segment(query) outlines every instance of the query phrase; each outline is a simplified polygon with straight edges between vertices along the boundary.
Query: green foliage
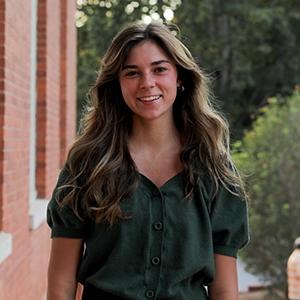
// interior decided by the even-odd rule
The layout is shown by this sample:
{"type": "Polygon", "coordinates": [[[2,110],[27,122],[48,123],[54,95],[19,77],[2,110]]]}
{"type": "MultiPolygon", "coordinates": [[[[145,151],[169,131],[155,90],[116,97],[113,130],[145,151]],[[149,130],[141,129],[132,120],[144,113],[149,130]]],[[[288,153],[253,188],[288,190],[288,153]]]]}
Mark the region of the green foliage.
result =
{"type": "Polygon", "coordinates": [[[286,287],[286,262],[293,249],[293,242],[300,234],[300,222],[299,213],[300,209],[299,192],[300,164],[300,94],[298,89],[291,97],[285,98],[279,96],[269,99],[269,105],[261,108],[253,126],[253,130],[246,132],[244,139],[235,144],[236,153],[234,157],[236,165],[243,168],[249,176],[247,180],[252,198],[249,209],[250,219],[250,234],[251,240],[249,244],[242,252],[248,270],[252,273],[262,276],[267,282],[284,291],[286,287]]]}
{"type": "Polygon", "coordinates": [[[292,0],[279,1],[251,0],[232,0],[228,1],[214,0],[185,0],[175,12],[175,22],[180,26],[183,35],[187,37],[189,46],[202,67],[213,73],[216,78],[215,83],[215,92],[222,104],[223,109],[229,118],[234,140],[242,137],[244,129],[250,128],[251,122],[250,116],[253,111],[267,104],[267,100],[271,95],[282,94],[291,94],[295,85],[300,82],[300,67],[299,54],[300,42],[299,38],[300,32],[300,2],[292,0]]]}

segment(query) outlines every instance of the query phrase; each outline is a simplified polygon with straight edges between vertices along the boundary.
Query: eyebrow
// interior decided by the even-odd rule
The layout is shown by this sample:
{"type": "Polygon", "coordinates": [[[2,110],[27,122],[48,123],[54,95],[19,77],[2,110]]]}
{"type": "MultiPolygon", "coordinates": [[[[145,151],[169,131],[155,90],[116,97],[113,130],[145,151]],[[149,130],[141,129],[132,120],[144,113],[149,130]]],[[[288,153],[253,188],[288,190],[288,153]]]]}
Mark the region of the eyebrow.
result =
{"type": "MultiPolygon", "coordinates": [[[[158,65],[162,63],[169,63],[170,65],[170,61],[166,60],[158,60],[160,61],[155,61],[151,63],[151,66],[156,65],[158,65]]],[[[126,65],[122,67],[122,71],[126,69],[135,69],[139,67],[136,65],[126,65]]]]}

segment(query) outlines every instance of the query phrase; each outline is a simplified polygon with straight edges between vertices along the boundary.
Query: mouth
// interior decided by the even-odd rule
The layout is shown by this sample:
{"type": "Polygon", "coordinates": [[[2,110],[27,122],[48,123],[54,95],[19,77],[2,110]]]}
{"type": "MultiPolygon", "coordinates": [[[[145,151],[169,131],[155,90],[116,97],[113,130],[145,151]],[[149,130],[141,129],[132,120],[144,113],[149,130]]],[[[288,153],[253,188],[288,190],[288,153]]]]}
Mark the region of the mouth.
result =
{"type": "Polygon", "coordinates": [[[156,95],[154,96],[141,97],[137,98],[137,99],[143,102],[149,102],[157,100],[162,96],[160,95],[156,95]]]}

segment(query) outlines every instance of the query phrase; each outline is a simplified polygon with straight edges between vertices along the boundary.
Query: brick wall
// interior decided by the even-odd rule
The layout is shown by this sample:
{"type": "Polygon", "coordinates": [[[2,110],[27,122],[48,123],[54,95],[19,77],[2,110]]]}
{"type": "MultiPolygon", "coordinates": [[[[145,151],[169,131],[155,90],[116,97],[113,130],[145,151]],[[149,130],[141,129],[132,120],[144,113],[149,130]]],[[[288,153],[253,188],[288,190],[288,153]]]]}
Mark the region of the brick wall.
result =
{"type": "Polygon", "coordinates": [[[36,172],[38,198],[46,198],[50,196],[57,173],[53,166],[59,167],[60,163],[60,62],[61,58],[60,47],[60,32],[61,16],[60,11],[54,8],[60,7],[60,0],[39,0],[38,5],[38,44],[37,85],[38,85],[37,104],[37,174],[36,172]]]}
{"type": "MultiPolygon", "coordinates": [[[[30,167],[30,99],[31,62],[30,58],[31,44],[31,24],[32,0],[0,0],[0,231],[10,234],[12,238],[12,252],[0,265],[0,299],[19,300],[27,299],[34,300],[41,300],[46,292],[46,274],[50,247],[49,230],[44,220],[38,228],[30,229],[29,171],[30,167]]],[[[66,150],[75,136],[76,100],[76,32],[74,17],[76,6],[76,0],[38,0],[37,71],[36,162],[36,186],[38,198],[44,198],[49,199],[57,177],[58,171],[66,154],[66,150]]]]}
{"type": "Polygon", "coordinates": [[[76,62],[77,48],[75,42],[77,39],[77,32],[73,30],[74,24],[73,18],[70,18],[70,13],[74,12],[74,3],[71,1],[62,1],[61,4],[61,75],[61,92],[60,96],[61,102],[61,137],[60,135],[61,143],[61,163],[65,160],[68,148],[74,140],[75,134],[70,135],[68,131],[70,127],[74,128],[74,122],[76,114],[76,106],[74,102],[67,99],[76,99],[76,89],[74,88],[76,85],[76,72],[77,60],[76,62]],[[70,73],[74,76],[69,76],[70,73]]]}

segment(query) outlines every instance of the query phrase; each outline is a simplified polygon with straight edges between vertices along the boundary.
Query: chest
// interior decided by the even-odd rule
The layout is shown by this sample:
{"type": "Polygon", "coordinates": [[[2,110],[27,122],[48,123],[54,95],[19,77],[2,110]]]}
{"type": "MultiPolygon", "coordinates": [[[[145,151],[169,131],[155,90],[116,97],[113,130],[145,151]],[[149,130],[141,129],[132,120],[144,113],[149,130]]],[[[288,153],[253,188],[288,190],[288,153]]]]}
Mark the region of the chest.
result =
{"type": "Polygon", "coordinates": [[[144,155],[146,156],[138,155],[133,155],[133,159],[140,173],[151,180],[158,187],[162,187],[168,180],[176,175],[182,171],[182,165],[177,152],[171,153],[166,152],[158,155],[144,155]]]}

